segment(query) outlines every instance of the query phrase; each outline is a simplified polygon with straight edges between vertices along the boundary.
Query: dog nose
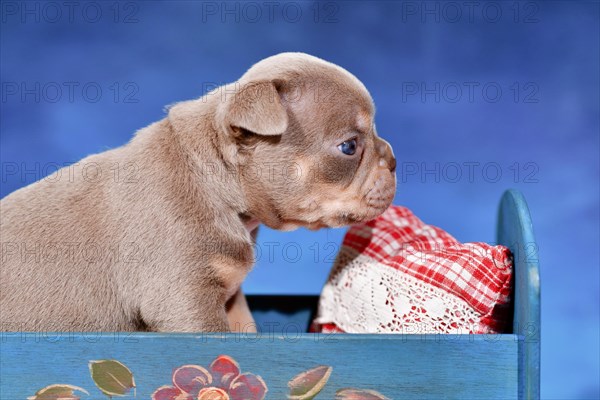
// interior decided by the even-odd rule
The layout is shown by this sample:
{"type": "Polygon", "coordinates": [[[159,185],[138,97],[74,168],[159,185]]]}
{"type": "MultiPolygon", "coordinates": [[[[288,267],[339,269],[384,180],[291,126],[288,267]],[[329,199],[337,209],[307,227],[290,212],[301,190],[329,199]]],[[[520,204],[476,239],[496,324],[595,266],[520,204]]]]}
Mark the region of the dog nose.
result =
{"type": "Polygon", "coordinates": [[[389,168],[392,173],[394,173],[396,169],[396,161],[395,157],[392,156],[389,163],[389,168]]]}
{"type": "Polygon", "coordinates": [[[389,143],[384,140],[377,138],[377,142],[376,146],[378,154],[381,158],[379,164],[382,168],[383,167],[387,166],[392,173],[396,171],[396,160],[394,156],[393,151],[389,143]]]}

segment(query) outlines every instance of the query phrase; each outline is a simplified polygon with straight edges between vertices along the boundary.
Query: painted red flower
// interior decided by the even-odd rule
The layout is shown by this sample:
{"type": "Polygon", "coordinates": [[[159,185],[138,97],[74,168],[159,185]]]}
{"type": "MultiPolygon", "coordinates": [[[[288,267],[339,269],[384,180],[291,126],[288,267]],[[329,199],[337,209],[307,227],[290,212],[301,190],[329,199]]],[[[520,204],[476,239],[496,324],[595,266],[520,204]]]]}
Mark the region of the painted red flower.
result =
{"type": "Polygon", "coordinates": [[[224,355],[219,355],[210,365],[208,369],[195,365],[185,365],[178,368],[173,372],[172,380],[174,386],[163,386],[157,389],[152,395],[152,400],[263,400],[268,389],[261,377],[250,373],[241,374],[238,363],[231,357],[224,355]]]}

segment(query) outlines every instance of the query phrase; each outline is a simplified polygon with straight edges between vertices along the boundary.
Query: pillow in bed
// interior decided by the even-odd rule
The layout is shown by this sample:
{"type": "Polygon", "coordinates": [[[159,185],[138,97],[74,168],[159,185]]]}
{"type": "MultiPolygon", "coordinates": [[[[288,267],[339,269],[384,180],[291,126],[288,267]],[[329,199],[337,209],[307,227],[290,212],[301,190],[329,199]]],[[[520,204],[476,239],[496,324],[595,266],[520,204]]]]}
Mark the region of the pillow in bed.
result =
{"type": "Polygon", "coordinates": [[[404,207],[393,206],[377,219],[351,228],[346,235],[333,268],[321,294],[318,313],[311,330],[316,332],[391,333],[421,334],[428,333],[497,333],[506,331],[510,317],[509,297],[511,292],[512,258],[508,248],[481,243],[461,243],[441,229],[425,224],[404,207]]]}

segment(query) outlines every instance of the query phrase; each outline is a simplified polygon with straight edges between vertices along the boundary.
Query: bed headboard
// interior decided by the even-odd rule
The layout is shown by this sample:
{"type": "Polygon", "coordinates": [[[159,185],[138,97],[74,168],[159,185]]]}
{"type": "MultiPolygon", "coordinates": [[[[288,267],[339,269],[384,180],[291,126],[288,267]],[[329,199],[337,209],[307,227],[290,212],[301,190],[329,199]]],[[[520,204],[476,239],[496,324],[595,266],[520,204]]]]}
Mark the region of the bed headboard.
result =
{"type": "Polygon", "coordinates": [[[523,388],[525,398],[539,398],[540,378],[540,340],[541,336],[540,313],[540,281],[538,251],[538,245],[535,239],[530,212],[524,197],[521,192],[513,189],[505,192],[500,200],[497,225],[497,242],[510,248],[514,257],[514,306],[513,333],[523,336],[523,356],[519,359],[523,364],[522,373],[523,385],[519,385],[523,388]]]}

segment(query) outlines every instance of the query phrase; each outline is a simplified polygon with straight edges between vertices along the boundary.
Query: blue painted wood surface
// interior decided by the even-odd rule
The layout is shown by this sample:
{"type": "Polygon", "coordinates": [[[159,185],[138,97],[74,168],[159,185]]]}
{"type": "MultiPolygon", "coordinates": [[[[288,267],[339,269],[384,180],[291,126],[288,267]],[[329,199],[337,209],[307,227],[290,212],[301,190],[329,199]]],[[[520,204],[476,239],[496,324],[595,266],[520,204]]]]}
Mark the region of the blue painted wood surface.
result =
{"type": "Polygon", "coordinates": [[[267,399],[282,400],[287,398],[289,380],[299,373],[318,365],[328,365],[334,367],[329,381],[317,399],[333,399],[337,390],[346,387],[354,387],[377,390],[391,399],[516,399],[518,392],[518,359],[520,342],[515,335],[321,335],[302,334],[247,336],[234,335],[146,334],[116,334],[105,333],[83,335],[49,334],[44,338],[31,334],[7,334],[2,339],[1,382],[1,399],[22,399],[33,394],[44,386],[57,383],[66,383],[82,387],[91,394],[80,398],[101,399],[105,398],[94,385],[89,374],[88,361],[100,359],[115,359],[125,364],[133,372],[137,386],[137,398],[147,399],[156,388],[170,384],[173,369],[184,364],[195,364],[206,366],[219,354],[228,354],[240,363],[242,372],[249,372],[262,376],[269,389],[267,399]]]}
{"type": "Polygon", "coordinates": [[[523,357],[520,361],[522,365],[521,383],[522,397],[526,399],[540,399],[540,343],[541,339],[540,304],[540,280],[538,250],[538,245],[535,239],[530,212],[524,197],[518,190],[507,190],[500,201],[497,226],[497,242],[511,248],[514,258],[514,309],[513,332],[523,336],[524,344],[524,349],[523,357]]]}

